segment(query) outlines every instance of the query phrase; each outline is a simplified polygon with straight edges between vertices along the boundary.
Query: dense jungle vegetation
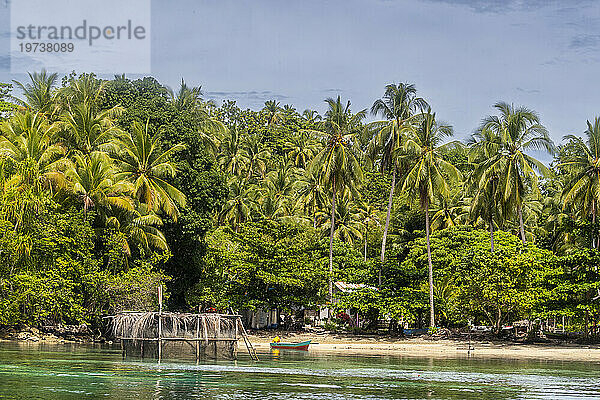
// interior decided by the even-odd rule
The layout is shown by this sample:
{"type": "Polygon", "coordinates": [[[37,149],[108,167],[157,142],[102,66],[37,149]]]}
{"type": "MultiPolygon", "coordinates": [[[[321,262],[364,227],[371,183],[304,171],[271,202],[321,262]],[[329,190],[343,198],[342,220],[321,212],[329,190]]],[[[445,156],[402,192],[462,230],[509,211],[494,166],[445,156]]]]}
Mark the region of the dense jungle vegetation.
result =
{"type": "Polygon", "coordinates": [[[334,281],[363,283],[373,287],[339,296],[338,309],[357,308],[370,322],[385,316],[420,326],[464,326],[470,322],[497,326],[513,320],[567,316],[573,330],[598,319],[600,290],[597,211],[600,203],[600,119],[591,116],[555,146],[537,113],[525,107],[499,101],[465,142],[452,141],[453,127],[441,121],[411,83],[388,84],[369,110],[353,110],[350,102],[340,97],[325,99],[323,114],[269,101],[259,110],[241,109],[231,100],[219,105],[203,99],[200,87],[169,88],[150,77],[134,80],[121,76],[105,81],[92,74],[60,76],[44,71],[30,74],[30,81],[0,85],[0,326],[99,323],[102,316],[119,310],[156,308],[156,287],[164,284],[170,309],[187,310],[213,306],[222,311],[276,307],[287,311],[329,303],[334,281]],[[554,160],[547,166],[535,158],[545,153],[554,160]]]}

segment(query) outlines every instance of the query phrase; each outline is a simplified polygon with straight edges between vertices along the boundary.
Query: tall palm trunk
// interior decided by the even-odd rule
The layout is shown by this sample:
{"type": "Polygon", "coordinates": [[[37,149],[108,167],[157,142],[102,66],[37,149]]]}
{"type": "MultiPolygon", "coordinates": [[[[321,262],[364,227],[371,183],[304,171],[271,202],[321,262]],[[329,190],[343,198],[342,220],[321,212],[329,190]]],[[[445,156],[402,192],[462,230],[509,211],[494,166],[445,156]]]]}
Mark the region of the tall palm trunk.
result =
{"type": "Polygon", "coordinates": [[[493,219],[490,215],[489,227],[490,233],[491,247],[491,251],[493,254],[494,250],[494,232],[493,219]]]}
{"type": "Polygon", "coordinates": [[[394,165],[393,170],[392,179],[387,210],[386,220],[384,230],[382,241],[381,260],[381,265],[379,270],[378,281],[380,287],[382,283],[382,271],[383,265],[385,258],[385,251],[386,247],[387,235],[389,227],[391,211],[393,200],[393,196],[395,188],[396,178],[396,168],[394,165]]]}
{"type": "Polygon", "coordinates": [[[494,201],[496,190],[496,179],[495,174],[492,178],[492,189],[490,205],[490,213],[489,220],[490,228],[489,226],[490,231],[491,249],[492,254],[494,251],[494,227],[493,223],[494,211],[494,205],[495,205],[494,201]]]}
{"type": "MultiPolygon", "coordinates": [[[[368,227],[368,223],[367,226],[365,229],[364,249],[364,260],[366,263],[367,259],[367,243],[368,227]]],[[[381,286],[381,281],[380,284],[381,286]]]]}
{"type": "Polygon", "coordinates": [[[523,219],[522,210],[521,204],[519,204],[518,203],[517,208],[519,219],[520,229],[520,233],[523,245],[527,244],[526,243],[526,239],[525,236],[523,219]]]}
{"type": "Polygon", "coordinates": [[[430,237],[429,205],[429,199],[426,199],[425,204],[426,228],[426,238],[427,248],[428,264],[429,286],[430,317],[430,327],[435,327],[434,299],[433,274],[433,269],[431,256],[430,237]]]}
{"type": "Polygon", "coordinates": [[[330,237],[329,260],[329,302],[332,303],[333,299],[333,284],[332,280],[333,268],[333,239],[334,235],[335,215],[336,195],[335,197],[336,192],[335,183],[335,176],[333,179],[333,193],[332,197],[331,220],[330,237]]]}
{"type": "Polygon", "coordinates": [[[596,204],[594,199],[592,202],[592,247],[593,249],[597,248],[595,227],[596,219],[596,204]]]}

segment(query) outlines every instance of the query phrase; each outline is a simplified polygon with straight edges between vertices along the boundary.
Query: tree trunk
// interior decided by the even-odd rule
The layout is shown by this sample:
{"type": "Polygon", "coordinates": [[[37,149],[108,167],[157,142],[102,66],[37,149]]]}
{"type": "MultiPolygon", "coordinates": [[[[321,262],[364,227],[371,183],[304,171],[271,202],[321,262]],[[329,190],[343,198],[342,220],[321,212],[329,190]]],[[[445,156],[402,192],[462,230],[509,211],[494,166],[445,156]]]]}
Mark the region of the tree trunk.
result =
{"type": "Polygon", "coordinates": [[[497,335],[500,335],[501,333],[501,326],[502,316],[500,307],[498,307],[496,326],[496,331],[497,335]]]}
{"type": "MultiPolygon", "coordinates": [[[[333,284],[332,280],[333,266],[333,243],[335,220],[335,208],[336,202],[335,196],[336,192],[335,187],[335,176],[333,179],[333,192],[332,199],[331,220],[330,237],[329,260],[329,301],[331,305],[333,298],[333,284]]],[[[331,313],[331,311],[328,312],[331,313]]]]}
{"type": "Polygon", "coordinates": [[[490,228],[489,227],[490,231],[491,249],[492,254],[494,251],[494,231],[493,220],[490,216],[490,222],[489,220],[490,228]]]}
{"type": "Polygon", "coordinates": [[[386,247],[387,235],[389,227],[391,211],[393,200],[393,196],[395,188],[396,178],[396,166],[393,167],[393,172],[388,204],[386,219],[383,236],[382,242],[381,259],[381,265],[379,270],[379,274],[378,278],[379,286],[381,286],[382,282],[382,278],[381,271],[385,258],[385,251],[386,247]]]}
{"type": "Polygon", "coordinates": [[[521,238],[524,245],[526,244],[526,240],[525,236],[523,219],[522,212],[521,204],[519,204],[517,205],[518,217],[519,215],[520,232],[521,238]]]}
{"type": "MultiPolygon", "coordinates": [[[[365,229],[364,247],[364,260],[366,263],[367,259],[367,243],[368,227],[368,223],[367,226],[365,229]]],[[[381,286],[381,278],[379,283],[381,286]]],[[[381,273],[380,276],[381,277],[381,273]]]]}
{"type": "Polygon", "coordinates": [[[434,290],[433,283],[433,269],[431,256],[430,239],[430,232],[429,225],[430,227],[429,216],[429,209],[428,211],[429,203],[429,199],[426,199],[425,204],[426,228],[426,238],[427,248],[428,264],[429,286],[430,317],[430,327],[435,327],[434,299],[434,295],[433,290],[434,290]]]}
{"type": "Polygon", "coordinates": [[[597,248],[596,237],[595,233],[596,213],[595,200],[593,200],[592,203],[592,248],[597,248]]]}

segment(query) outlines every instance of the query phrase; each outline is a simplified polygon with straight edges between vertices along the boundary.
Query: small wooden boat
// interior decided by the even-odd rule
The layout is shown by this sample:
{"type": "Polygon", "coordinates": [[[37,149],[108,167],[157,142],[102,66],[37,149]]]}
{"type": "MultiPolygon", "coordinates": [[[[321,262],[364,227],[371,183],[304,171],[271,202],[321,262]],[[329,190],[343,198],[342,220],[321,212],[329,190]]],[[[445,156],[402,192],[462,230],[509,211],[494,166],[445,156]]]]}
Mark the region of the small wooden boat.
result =
{"type": "Polygon", "coordinates": [[[271,342],[269,346],[273,349],[298,350],[303,351],[308,351],[308,348],[311,343],[311,340],[307,340],[309,341],[306,341],[295,343],[275,342],[271,342]]]}

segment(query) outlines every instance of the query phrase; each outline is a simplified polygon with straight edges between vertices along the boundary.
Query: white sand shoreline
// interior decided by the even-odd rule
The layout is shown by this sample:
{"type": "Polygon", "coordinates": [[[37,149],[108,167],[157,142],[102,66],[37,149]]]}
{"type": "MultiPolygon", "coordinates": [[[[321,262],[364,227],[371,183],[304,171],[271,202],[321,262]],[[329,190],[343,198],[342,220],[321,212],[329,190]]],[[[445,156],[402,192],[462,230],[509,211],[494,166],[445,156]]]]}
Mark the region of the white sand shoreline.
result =
{"type": "MultiPolygon", "coordinates": [[[[426,340],[421,338],[409,339],[380,338],[344,337],[332,335],[323,335],[297,334],[279,335],[282,341],[296,342],[306,340],[312,340],[317,343],[310,346],[310,352],[321,352],[375,355],[387,355],[417,357],[452,358],[463,357],[517,359],[567,361],[600,362],[600,345],[558,344],[524,344],[504,342],[474,341],[470,343],[475,349],[467,354],[468,342],[448,339],[436,340],[426,340]]],[[[270,337],[251,335],[250,339],[257,350],[269,350],[270,337]]],[[[240,351],[244,350],[242,341],[240,343],[240,351]]]]}

